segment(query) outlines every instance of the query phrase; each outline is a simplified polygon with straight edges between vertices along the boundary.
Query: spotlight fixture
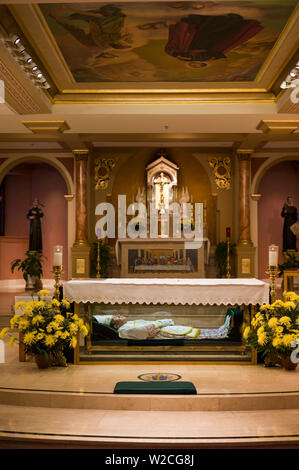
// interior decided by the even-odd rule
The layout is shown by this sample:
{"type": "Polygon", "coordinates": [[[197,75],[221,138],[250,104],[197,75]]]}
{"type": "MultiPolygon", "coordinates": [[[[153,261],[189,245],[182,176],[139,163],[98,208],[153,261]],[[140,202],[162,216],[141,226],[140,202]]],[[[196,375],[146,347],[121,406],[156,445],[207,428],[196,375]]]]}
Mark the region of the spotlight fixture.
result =
{"type": "Polygon", "coordinates": [[[299,61],[298,61],[295,66],[289,73],[283,82],[281,83],[280,88],[285,89],[291,88],[295,88],[297,84],[296,83],[299,73],[299,61]]]}
{"type": "Polygon", "coordinates": [[[51,88],[50,84],[46,80],[42,73],[39,69],[38,65],[34,63],[32,58],[27,52],[25,48],[21,42],[21,38],[15,34],[11,34],[7,37],[0,36],[0,40],[9,51],[11,55],[23,70],[29,79],[33,81],[35,85],[39,86],[40,88],[47,89],[51,88]]]}

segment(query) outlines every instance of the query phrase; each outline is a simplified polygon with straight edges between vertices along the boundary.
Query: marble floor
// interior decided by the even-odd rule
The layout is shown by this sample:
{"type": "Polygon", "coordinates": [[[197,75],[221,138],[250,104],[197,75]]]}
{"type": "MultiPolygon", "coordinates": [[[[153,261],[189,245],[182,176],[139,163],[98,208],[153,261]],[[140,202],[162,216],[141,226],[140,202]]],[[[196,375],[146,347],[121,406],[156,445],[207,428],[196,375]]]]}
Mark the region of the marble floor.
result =
{"type": "Polygon", "coordinates": [[[291,372],[279,368],[271,369],[262,366],[169,364],[145,365],[70,365],[66,368],[55,367],[45,370],[39,370],[33,361],[19,363],[17,346],[11,348],[7,343],[5,362],[0,364],[0,448],[27,447],[58,447],[69,448],[94,447],[99,448],[152,447],[191,448],[222,447],[286,447],[299,448],[299,368],[291,372]],[[166,373],[180,374],[181,380],[194,382],[198,394],[191,396],[181,395],[115,395],[113,390],[117,380],[136,381],[141,373],[166,373]]]}

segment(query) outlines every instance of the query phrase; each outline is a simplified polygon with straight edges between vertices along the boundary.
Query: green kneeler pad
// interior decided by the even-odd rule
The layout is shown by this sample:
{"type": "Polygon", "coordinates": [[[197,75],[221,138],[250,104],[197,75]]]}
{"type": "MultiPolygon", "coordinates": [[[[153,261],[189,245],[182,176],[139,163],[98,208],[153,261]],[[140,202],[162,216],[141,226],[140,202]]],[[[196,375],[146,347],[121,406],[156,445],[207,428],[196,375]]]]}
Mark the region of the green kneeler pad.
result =
{"type": "Polygon", "coordinates": [[[113,393],[118,394],[181,394],[196,395],[197,393],[195,386],[190,382],[182,382],[158,381],[156,382],[118,382],[115,386],[113,393]]]}

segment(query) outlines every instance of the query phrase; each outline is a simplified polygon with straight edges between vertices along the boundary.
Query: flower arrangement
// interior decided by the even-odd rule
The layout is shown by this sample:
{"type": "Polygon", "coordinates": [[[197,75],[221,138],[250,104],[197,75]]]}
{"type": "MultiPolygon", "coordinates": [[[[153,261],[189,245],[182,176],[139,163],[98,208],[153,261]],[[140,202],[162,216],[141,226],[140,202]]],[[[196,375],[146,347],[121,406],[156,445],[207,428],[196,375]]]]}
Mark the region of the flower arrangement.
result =
{"type": "MultiPolygon", "coordinates": [[[[243,337],[246,342],[255,348],[258,352],[262,352],[263,356],[270,358],[270,365],[275,365],[271,363],[277,362],[282,364],[289,359],[291,354],[296,346],[296,340],[299,340],[299,295],[293,292],[284,292],[284,301],[278,300],[270,305],[263,305],[252,320],[251,325],[246,327],[243,332],[243,337]]],[[[265,360],[265,365],[268,363],[265,360]]]]}
{"type": "MultiPolygon", "coordinates": [[[[60,302],[55,299],[46,300],[49,295],[49,291],[45,290],[40,290],[37,294],[38,300],[34,300],[27,302],[17,302],[14,307],[16,312],[14,316],[10,321],[10,326],[1,330],[0,337],[2,340],[9,331],[17,329],[22,333],[25,352],[34,356],[42,355],[47,359],[51,358],[51,365],[66,365],[66,360],[63,352],[69,347],[75,348],[77,344],[77,336],[80,331],[85,337],[88,333],[88,329],[81,318],[70,311],[70,303],[64,299],[60,302]]],[[[16,337],[12,335],[10,339],[10,346],[14,344],[16,337]]]]}

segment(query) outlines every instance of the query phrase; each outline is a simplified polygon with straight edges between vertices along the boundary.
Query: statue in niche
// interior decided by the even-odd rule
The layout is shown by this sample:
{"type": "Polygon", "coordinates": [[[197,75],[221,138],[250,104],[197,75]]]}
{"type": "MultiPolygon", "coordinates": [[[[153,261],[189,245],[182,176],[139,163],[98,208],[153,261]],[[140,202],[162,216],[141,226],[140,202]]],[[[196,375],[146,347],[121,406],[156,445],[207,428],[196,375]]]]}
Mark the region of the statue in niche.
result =
{"type": "Polygon", "coordinates": [[[33,206],[28,212],[26,217],[30,221],[29,244],[29,251],[37,251],[42,252],[42,239],[41,220],[42,216],[43,218],[43,213],[41,209],[41,205],[38,199],[36,197],[33,202],[33,206]]]}
{"type": "Polygon", "coordinates": [[[296,242],[296,235],[292,232],[292,227],[298,220],[298,212],[296,207],[291,196],[288,196],[284,205],[281,212],[281,215],[284,219],[283,232],[283,251],[292,250],[297,251],[296,242]]]}

